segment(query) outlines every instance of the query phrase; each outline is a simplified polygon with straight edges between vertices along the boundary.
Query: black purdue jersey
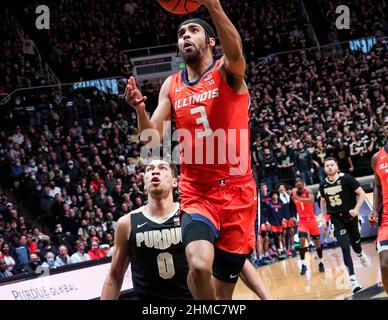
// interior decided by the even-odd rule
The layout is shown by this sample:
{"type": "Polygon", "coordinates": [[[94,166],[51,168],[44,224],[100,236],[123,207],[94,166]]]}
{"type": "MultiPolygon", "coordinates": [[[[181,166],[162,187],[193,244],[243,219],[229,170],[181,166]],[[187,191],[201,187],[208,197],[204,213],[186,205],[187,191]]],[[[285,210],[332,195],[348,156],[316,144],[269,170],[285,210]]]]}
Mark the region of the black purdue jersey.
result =
{"type": "Polygon", "coordinates": [[[321,195],[326,201],[327,214],[344,214],[349,213],[349,210],[354,209],[356,205],[357,201],[357,196],[355,191],[360,185],[358,181],[355,178],[348,174],[340,173],[338,177],[335,181],[329,181],[327,177],[324,181],[320,183],[320,188],[319,190],[321,195]]]}
{"type": "Polygon", "coordinates": [[[132,278],[135,291],[139,299],[193,299],[187,286],[188,265],[185,254],[185,249],[182,242],[181,229],[179,215],[179,204],[176,202],[176,208],[163,222],[159,222],[152,218],[145,210],[144,206],[136,210],[131,212],[131,232],[129,240],[131,263],[132,278]]]}

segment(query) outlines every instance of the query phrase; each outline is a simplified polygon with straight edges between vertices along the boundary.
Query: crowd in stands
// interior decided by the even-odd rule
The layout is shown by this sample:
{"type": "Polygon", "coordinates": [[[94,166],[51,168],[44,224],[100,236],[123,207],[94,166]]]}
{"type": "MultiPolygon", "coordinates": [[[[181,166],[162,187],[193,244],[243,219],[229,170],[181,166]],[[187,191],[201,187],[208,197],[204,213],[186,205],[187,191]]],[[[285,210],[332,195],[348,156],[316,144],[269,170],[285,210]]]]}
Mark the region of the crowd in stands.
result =
{"type": "MultiPolygon", "coordinates": [[[[55,1],[51,0],[44,3],[51,9],[51,29],[40,31],[46,48],[52,48],[50,55],[50,63],[61,79],[65,81],[74,81],[120,75],[126,77],[130,75],[133,67],[129,59],[131,53],[123,53],[122,50],[175,44],[177,36],[177,28],[182,21],[192,15],[182,16],[168,13],[156,1],[132,0],[121,0],[112,2],[107,0],[55,1]]],[[[302,48],[312,44],[307,34],[306,19],[295,0],[289,0],[280,2],[251,0],[247,1],[232,0],[224,3],[224,8],[242,35],[245,49],[249,57],[253,59],[266,55],[271,52],[285,50],[302,48]]],[[[200,8],[192,16],[198,16],[210,22],[210,16],[204,8],[200,8]]],[[[32,15],[38,2],[32,1],[26,9],[26,15],[32,15]]]]}
{"type": "MultiPolygon", "coordinates": [[[[377,1],[371,0],[310,0],[304,2],[310,17],[311,22],[321,44],[322,45],[339,41],[345,41],[373,36],[380,37],[388,36],[388,25],[387,21],[388,3],[386,0],[381,0],[377,1]],[[340,6],[347,6],[349,9],[349,29],[345,28],[340,29],[336,27],[337,18],[345,12],[342,10],[337,13],[336,9],[340,6]]],[[[343,23],[346,20],[340,19],[343,23]]]]}
{"type": "MultiPolygon", "coordinates": [[[[0,279],[11,277],[18,274],[35,272],[39,266],[50,269],[72,264],[103,258],[112,254],[111,249],[113,240],[113,236],[105,236],[108,234],[113,234],[112,227],[107,226],[108,222],[104,222],[103,226],[104,230],[102,234],[106,240],[102,243],[96,230],[89,232],[87,239],[80,236],[78,240],[74,241],[75,237],[68,230],[59,223],[55,224],[54,232],[50,235],[43,233],[41,228],[33,225],[22,215],[17,210],[5,194],[2,194],[0,200],[0,279]],[[85,248],[88,248],[87,254],[85,248]]],[[[81,225],[78,231],[80,235],[83,229],[81,225]]]]}
{"type": "Polygon", "coordinates": [[[333,49],[331,55],[325,57],[318,52],[300,52],[272,57],[272,61],[258,69],[253,66],[248,70],[247,81],[251,90],[252,104],[251,120],[252,136],[256,138],[252,147],[254,167],[259,181],[265,180],[271,190],[281,180],[293,185],[296,176],[302,176],[308,185],[320,181],[324,178],[323,161],[327,156],[337,157],[342,172],[349,172],[358,177],[372,174],[370,166],[370,157],[384,144],[381,125],[383,115],[387,113],[388,73],[388,48],[378,40],[370,53],[365,54],[360,51],[353,52],[348,49],[341,55],[333,49]]]}
{"type": "MultiPolygon", "coordinates": [[[[15,95],[2,109],[0,139],[0,180],[3,190],[11,190],[32,214],[30,218],[18,211],[4,193],[0,200],[0,278],[32,271],[39,265],[52,268],[111,255],[116,221],[123,215],[145,204],[148,197],[143,185],[144,161],[140,157],[140,143],[135,114],[115,93],[96,90],[70,90],[62,94],[55,88],[50,91],[24,92],[15,95]]],[[[338,159],[341,171],[360,176],[371,174],[369,162],[371,156],[383,143],[380,124],[384,115],[388,113],[388,49],[379,39],[369,53],[333,50],[328,56],[312,50],[270,56],[258,67],[255,58],[286,49],[305,48],[309,43],[303,20],[298,13],[297,3],[291,0],[272,4],[268,1],[243,1],[232,0],[224,5],[241,32],[248,65],[246,78],[251,94],[252,163],[257,183],[265,183],[269,192],[278,188],[280,181],[292,187],[298,175],[309,185],[323,180],[323,159],[331,155],[338,159]]],[[[134,48],[175,42],[177,25],[182,17],[166,14],[155,1],[79,1],[65,0],[52,6],[53,29],[47,31],[47,41],[54,51],[52,56],[69,76],[68,80],[113,75],[129,76],[132,72],[129,56],[121,53],[122,49],[134,48]]],[[[24,53],[18,38],[11,33],[1,32],[0,90],[9,90],[43,83],[34,66],[34,59],[24,53]]],[[[148,98],[147,107],[151,114],[157,103],[158,88],[149,83],[143,83],[142,91],[148,98]]],[[[10,22],[0,22],[2,31],[7,31],[10,22]]],[[[203,9],[202,17],[209,18],[203,9]]]]}
{"type": "MultiPolygon", "coordinates": [[[[7,270],[16,273],[27,272],[37,265],[52,268],[68,264],[97,259],[109,255],[114,242],[114,231],[118,218],[143,205],[147,198],[143,185],[144,162],[139,156],[139,135],[136,126],[136,117],[118,114],[111,120],[107,115],[102,122],[95,123],[92,118],[80,117],[80,121],[74,120],[69,127],[66,121],[53,110],[41,125],[25,127],[16,126],[15,130],[9,134],[1,131],[1,181],[3,190],[10,190],[19,198],[23,200],[23,204],[32,214],[33,225],[13,207],[4,194],[1,199],[0,218],[1,252],[0,259],[9,259],[7,270]]],[[[70,118],[75,119],[73,113],[70,118]]]]}
{"type": "Polygon", "coordinates": [[[34,42],[28,36],[23,33],[15,19],[4,7],[0,7],[0,14],[2,18],[0,22],[0,100],[4,98],[6,93],[10,93],[19,88],[38,86],[44,85],[48,83],[46,78],[41,71],[34,42]]]}

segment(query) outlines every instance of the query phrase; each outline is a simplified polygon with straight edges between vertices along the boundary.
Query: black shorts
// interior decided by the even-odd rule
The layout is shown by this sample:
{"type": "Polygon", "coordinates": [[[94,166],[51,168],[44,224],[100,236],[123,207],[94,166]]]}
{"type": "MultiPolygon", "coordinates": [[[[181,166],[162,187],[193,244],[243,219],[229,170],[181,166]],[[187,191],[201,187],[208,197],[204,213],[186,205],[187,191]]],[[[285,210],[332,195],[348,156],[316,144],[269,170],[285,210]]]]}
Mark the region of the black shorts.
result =
{"type": "MultiPolygon", "coordinates": [[[[250,254],[239,254],[227,252],[218,248],[214,247],[213,276],[222,281],[230,283],[236,283],[245,263],[246,259],[250,254]]],[[[193,241],[204,240],[208,241],[214,245],[216,239],[214,233],[208,224],[198,220],[193,220],[190,215],[183,212],[181,216],[182,240],[185,247],[193,241]]]]}
{"type": "Polygon", "coordinates": [[[331,214],[331,222],[334,229],[334,235],[339,241],[339,238],[348,235],[351,240],[358,241],[361,237],[360,233],[361,231],[361,222],[358,217],[354,217],[354,218],[347,213],[341,214],[331,214]]]}

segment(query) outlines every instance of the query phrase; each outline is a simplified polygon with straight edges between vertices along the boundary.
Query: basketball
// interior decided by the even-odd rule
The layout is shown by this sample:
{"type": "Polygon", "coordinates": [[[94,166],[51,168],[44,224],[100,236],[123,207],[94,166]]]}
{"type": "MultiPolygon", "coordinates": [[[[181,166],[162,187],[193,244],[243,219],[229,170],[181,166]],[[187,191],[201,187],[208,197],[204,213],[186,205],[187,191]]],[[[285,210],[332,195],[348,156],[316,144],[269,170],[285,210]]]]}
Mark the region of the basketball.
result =
{"type": "Polygon", "coordinates": [[[193,12],[198,9],[201,5],[194,0],[157,0],[164,9],[172,13],[181,15],[186,14],[193,12]]]}

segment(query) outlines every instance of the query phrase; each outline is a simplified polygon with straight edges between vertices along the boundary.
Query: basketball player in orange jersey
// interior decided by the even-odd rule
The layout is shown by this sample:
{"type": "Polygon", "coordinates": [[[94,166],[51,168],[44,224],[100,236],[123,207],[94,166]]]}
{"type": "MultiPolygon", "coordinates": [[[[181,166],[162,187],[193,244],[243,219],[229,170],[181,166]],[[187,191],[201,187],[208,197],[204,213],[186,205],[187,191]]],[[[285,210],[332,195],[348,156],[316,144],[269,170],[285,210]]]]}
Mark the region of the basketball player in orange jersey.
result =
{"type": "Polygon", "coordinates": [[[383,130],[386,144],[372,157],[371,165],[375,173],[375,181],[373,201],[373,210],[369,217],[369,222],[373,227],[377,224],[381,208],[384,209],[378,231],[377,244],[378,248],[382,280],[386,293],[388,293],[388,116],[385,116],[383,124],[383,130]]]}
{"type": "Polygon", "coordinates": [[[313,241],[318,255],[319,261],[319,272],[325,272],[323,261],[323,257],[322,248],[320,241],[320,230],[315,216],[314,209],[314,197],[313,193],[309,189],[305,187],[305,182],[300,178],[296,178],[296,190],[293,194],[292,200],[293,200],[296,206],[299,217],[299,227],[300,249],[301,265],[301,270],[300,274],[303,275],[306,273],[307,269],[305,262],[305,254],[307,250],[305,243],[309,233],[313,241]]]}
{"type": "Polygon", "coordinates": [[[179,53],[187,65],[183,70],[167,78],[162,85],[157,108],[150,120],[146,111],[146,97],[141,94],[133,77],[129,80],[126,90],[126,101],[136,109],[140,133],[148,129],[157,131],[161,140],[149,141],[149,145],[160,144],[165,128],[164,121],[169,121],[174,114],[180,140],[180,158],[181,170],[180,193],[183,240],[189,265],[188,284],[194,299],[231,299],[234,288],[247,257],[254,248],[254,225],[257,208],[256,184],[253,179],[250,160],[249,139],[249,97],[248,88],[244,80],[246,64],[243,54],[240,35],[223,10],[219,0],[198,0],[209,12],[218,34],[224,54],[218,61],[214,59],[214,50],[216,43],[216,35],[211,26],[201,19],[190,19],[183,22],[177,30],[179,53]]]}

